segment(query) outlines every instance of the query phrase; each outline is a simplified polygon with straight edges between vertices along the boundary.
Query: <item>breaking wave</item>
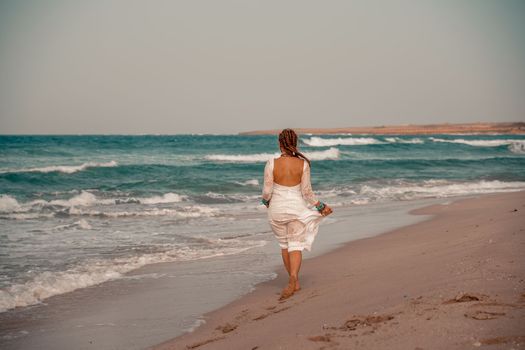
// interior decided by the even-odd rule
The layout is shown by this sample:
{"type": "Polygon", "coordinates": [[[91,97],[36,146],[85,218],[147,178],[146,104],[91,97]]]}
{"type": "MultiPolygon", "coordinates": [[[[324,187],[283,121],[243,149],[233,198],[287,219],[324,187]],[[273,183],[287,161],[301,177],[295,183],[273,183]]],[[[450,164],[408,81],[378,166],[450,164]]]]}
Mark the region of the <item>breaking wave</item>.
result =
{"type": "Polygon", "coordinates": [[[74,173],[85,170],[89,168],[100,167],[115,167],[119,164],[115,161],[111,161],[103,163],[93,162],[87,162],[80,165],[61,165],[41,167],[29,168],[25,168],[10,170],[4,170],[0,171],[0,173],[13,173],[36,172],[46,173],[53,172],[60,172],[69,174],[74,173]]]}
{"type": "Polygon", "coordinates": [[[7,195],[0,195],[0,213],[7,213],[21,210],[21,207],[17,200],[11,196],[7,195]]]}
{"type": "Polygon", "coordinates": [[[504,145],[509,145],[513,144],[518,145],[525,145],[525,140],[513,139],[507,139],[485,140],[477,140],[455,139],[443,139],[431,137],[429,139],[435,142],[440,142],[453,143],[464,144],[472,146],[483,147],[496,147],[504,145]]]}
{"type": "Polygon", "coordinates": [[[412,144],[421,144],[425,142],[423,140],[419,138],[405,139],[397,137],[386,137],[385,140],[391,143],[395,143],[412,144]]]}
{"type": "Polygon", "coordinates": [[[109,210],[105,211],[78,208],[74,207],[69,208],[64,214],[72,216],[86,216],[108,218],[144,217],[148,217],[165,216],[183,218],[188,218],[209,217],[218,215],[221,212],[216,208],[204,206],[190,205],[192,206],[186,206],[174,209],[168,208],[141,208],[140,210],[128,211],[113,211],[109,210]]]}
{"type": "Polygon", "coordinates": [[[525,190],[525,182],[515,181],[506,182],[497,180],[489,181],[484,180],[472,182],[453,182],[445,180],[426,180],[421,182],[413,183],[398,180],[387,183],[367,183],[350,187],[321,192],[320,195],[327,197],[349,198],[349,202],[343,201],[350,204],[361,205],[374,202],[402,200],[410,200],[428,198],[438,198],[458,196],[502,192],[511,192],[525,190]]]}
{"type": "Polygon", "coordinates": [[[238,182],[236,181],[235,183],[240,185],[243,186],[255,186],[255,187],[259,186],[259,180],[257,179],[251,179],[246,181],[238,182]]]}
{"type": "MultiPolygon", "coordinates": [[[[206,155],[205,159],[214,161],[227,162],[239,162],[243,163],[260,162],[264,162],[268,161],[272,157],[276,158],[281,155],[278,153],[260,153],[258,154],[242,154],[234,155],[222,154],[206,155]]],[[[327,150],[319,151],[304,152],[305,156],[309,157],[312,160],[329,160],[338,159],[340,155],[339,149],[333,147],[327,150]]]]}
{"type": "Polygon", "coordinates": [[[241,154],[233,155],[223,154],[219,154],[205,155],[205,159],[213,161],[228,162],[244,162],[248,163],[253,162],[265,162],[272,157],[279,157],[279,153],[260,153],[256,154],[244,154],[246,155],[241,154]]]}
{"type": "Polygon", "coordinates": [[[170,216],[182,218],[188,218],[204,216],[212,216],[218,213],[216,209],[211,207],[191,205],[174,208],[163,208],[151,207],[152,205],[161,204],[179,203],[186,200],[187,196],[181,195],[174,193],[167,193],[160,196],[145,197],[107,198],[98,198],[92,193],[85,191],[81,191],[81,193],[68,199],[44,200],[35,200],[24,203],[20,203],[14,198],[8,195],[4,195],[0,196],[0,213],[2,218],[20,220],[25,220],[43,218],[49,218],[57,216],[90,216],[114,218],[139,216],[170,216]],[[146,205],[135,210],[117,211],[121,204],[142,204],[146,205]]]}
{"type": "Polygon", "coordinates": [[[521,154],[525,154],[525,141],[521,141],[523,142],[514,142],[509,145],[508,148],[512,153],[521,154]]]}
{"type": "Polygon", "coordinates": [[[302,141],[307,145],[313,147],[324,147],[342,145],[363,145],[378,144],[382,144],[386,143],[377,139],[365,137],[366,138],[330,138],[312,137],[309,139],[303,139],[302,141]]]}
{"type": "Polygon", "coordinates": [[[47,201],[45,200],[36,200],[21,204],[14,198],[8,195],[0,195],[0,213],[19,212],[27,211],[34,207],[56,206],[67,207],[83,207],[97,205],[130,204],[155,204],[176,203],[185,200],[187,196],[174,193],[167,193],[160,196],[145,197],[107,198],[97,198],[93,193],[86,191],[81,191],[80,194],[74,196],[68,199],[59,199],[47,201]]]}
{"type": "Polygon", "coordinates": [[[0,313],[13,308],[36,304],[49,297],[73,291],[77,289],[89,287],[110,280],[121,278],[128,272],[150,264],[165,262],[205,259],[213,257],[237,254],[246,250],[265,245],[266,241],[250,241],[235,239],[216,239],[204,238],[200,241],[206,241],[206,247],[198,246],[194,247],[184,246],[177,246],[160,252],[122,258],[117,258],[106,260],[98,260],[88,261],[82,264],[64,271],[41,273],[28,282],[21,284],[16,284],[0,290],[0,313]]]}

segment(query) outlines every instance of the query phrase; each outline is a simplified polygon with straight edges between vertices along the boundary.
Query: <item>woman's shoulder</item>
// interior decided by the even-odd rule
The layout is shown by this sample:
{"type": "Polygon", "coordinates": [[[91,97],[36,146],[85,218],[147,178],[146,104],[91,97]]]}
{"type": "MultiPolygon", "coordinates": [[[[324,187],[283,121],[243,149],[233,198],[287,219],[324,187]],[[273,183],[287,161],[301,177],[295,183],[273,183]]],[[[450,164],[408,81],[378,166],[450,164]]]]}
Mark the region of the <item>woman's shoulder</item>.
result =
{"type": "Polygon", "coordinates": [[[308,169],[310,165],[309,165],[308,161],[305,160],[305,159],[302,159],[303,163],[303,171],[307,169],[307,167],[308,169]]]}

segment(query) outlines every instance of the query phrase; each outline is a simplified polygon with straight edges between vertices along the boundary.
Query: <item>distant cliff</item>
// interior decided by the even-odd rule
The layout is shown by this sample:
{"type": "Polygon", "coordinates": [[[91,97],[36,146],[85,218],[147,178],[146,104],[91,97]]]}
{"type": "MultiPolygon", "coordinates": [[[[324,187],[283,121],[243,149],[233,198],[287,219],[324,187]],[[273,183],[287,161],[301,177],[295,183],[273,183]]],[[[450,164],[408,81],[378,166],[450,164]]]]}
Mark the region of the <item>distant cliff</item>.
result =
{"type": "MultiPolygon", "coordinates": [[[[395,134],[400,135],[423,134],[451,134],[472,133],[476,134],[491,133],[516,134],[525,134],[525,122],[480,123],[450,124],[449,123],[420,125],[409,124],[403,125],[388,125],[369,127],[355,127],[333,128],[293,128],[297,133],[304,134],[310,133],[313,134],[342,134],[346,133],[357,134],[395,134]]],[[[251,135],[274,134],[278,134],[281,130],[259,130],[238,133],[241,135],[251,135]]]]}

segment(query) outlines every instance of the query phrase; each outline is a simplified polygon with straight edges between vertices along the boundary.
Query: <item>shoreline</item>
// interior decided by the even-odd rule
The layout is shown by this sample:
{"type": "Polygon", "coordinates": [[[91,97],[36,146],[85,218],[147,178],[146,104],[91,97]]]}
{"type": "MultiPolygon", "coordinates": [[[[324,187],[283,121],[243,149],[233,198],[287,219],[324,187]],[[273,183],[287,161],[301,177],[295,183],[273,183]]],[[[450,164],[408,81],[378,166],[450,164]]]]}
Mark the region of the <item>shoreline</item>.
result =
{"type": "MultiPolygon", "coordinates": [[[[470,134],[477,135],[490,134],[521,135],[525,134],[525,123],[521,122],[503,122],[497,123],[479,122],[477,123],[460,123],[454,124],[450,123],[430,124],[420,124],[388,125],[376,126],[354,127],[326,128],[295,128],[294,130],[299,134],[313,134],[317,135],[328,134],[361,134],[384,135],[401,135],[446,134],[470,134]]],[[[282,130],[259,130],[240,132],[239,135],[277,135],[282,130]]]]}
{"type": "Polygon", "coordinates": [[[324,254],[304,260],[301,275],[302,290],[284,302],[277,302],[278,294],[287,281],[283,267],[277,271],[277,278],[257,285],[255,290],[218,309],[203,315],[206,322],[192,331],[151,348],[157,350],[195,348],[202,349],[258,348],[315,349],[324,346],[337,349],[349,347],[403,349],[409,348],[434,349],[461,349],[493,344],[525,344],[525,328],[519,326],[519,320],[525,321],[525,259],[518,251],[525,242],[525,190],[507,193],[494,193],[450,198],[448,203],[427,205],[408,212],[413,215],[430,215],[430,218],[373,236],[350,241],[324,254]],[[488,259],[483,257],[495,249],[498,254],[488,259]],[[294,324],[294,328],[282,329],[283,324],[294,324]],[[407,338],[394,337],[399,333],[409,334],[407,338]],[[404,268],[417,279],[407,278],[404,268]],[[488,272],[481,270],[482,266],[489,266],[488,272]],[[482,327],[484,321],[490,329],[482,327]],[[494,274],[488,279],[483,275],[494,274]],[[496,220],[504,225],[495,225],[496,220]]]}
{"type": "MultiPolygon", "coordinates": [[[[44,349],[68,348],[92,349],[95,344],[98,349],[142,349],[183,334],[202,322],[202,315],[218,309],[253,291],[256,284],[276,278],[274,272],[281,264],[280,250],[266,223],[265,211],[261,211],[257,216],[245,220],[240,232],[247,229],[253,231],[255,223],[260,222],[265,229],[245,238],[266,241],[265,245],[241,253],[204,259],[150,264],[128,273],[121,278],[51,297],[36,305],[10,310],[0,314],[0,343],[2,348],[13,349],[38,347],[44,349]]],[[[424,218],[408,214],[410,210],[434,203],[449,202],[452,197],[378,202],[364,205],[337,207],[337,216],[329,217],[316,241],[316,248],[303,256],[307,260],[338,248],[349,241],[381,234],[389,230],[419,221],[424,218]],[[352,233],[348,235],[346,227],[350,221],[353,228],[352,233]]]]}

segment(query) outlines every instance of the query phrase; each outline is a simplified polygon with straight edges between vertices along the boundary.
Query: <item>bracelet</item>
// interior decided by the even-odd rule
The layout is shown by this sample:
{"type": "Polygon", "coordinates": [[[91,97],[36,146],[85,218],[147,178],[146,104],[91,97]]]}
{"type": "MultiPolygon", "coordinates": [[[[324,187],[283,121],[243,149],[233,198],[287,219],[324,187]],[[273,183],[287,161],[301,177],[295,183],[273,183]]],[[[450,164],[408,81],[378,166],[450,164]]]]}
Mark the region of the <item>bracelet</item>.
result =
{"type": "Polygon", "coordinates": [[[319,205],[315,206],[318,211],[320,212],[325,208],[325,204],[323,202],[319,201],[319,205]]]}
{"type": "Polygon", "coordinates": [[[269,204],[269,200],[264,200],[266,199],[262,198],[261,201],[262,204],[268,207],[269,204]]]}

